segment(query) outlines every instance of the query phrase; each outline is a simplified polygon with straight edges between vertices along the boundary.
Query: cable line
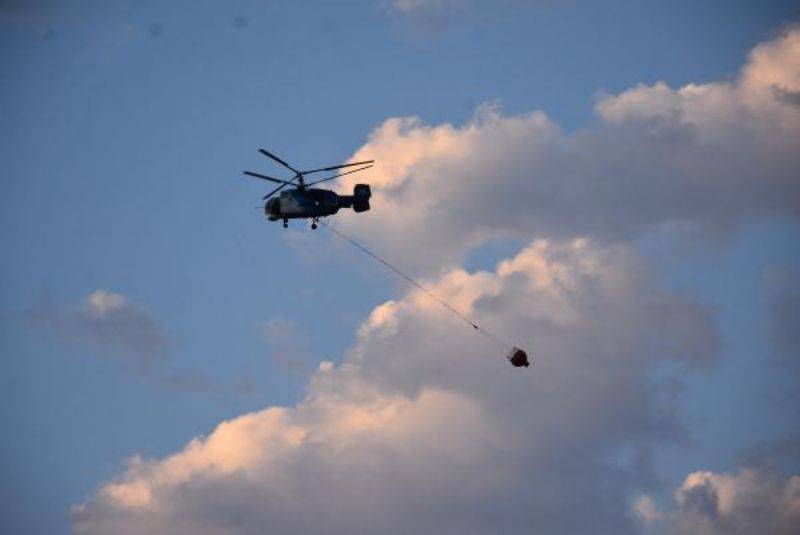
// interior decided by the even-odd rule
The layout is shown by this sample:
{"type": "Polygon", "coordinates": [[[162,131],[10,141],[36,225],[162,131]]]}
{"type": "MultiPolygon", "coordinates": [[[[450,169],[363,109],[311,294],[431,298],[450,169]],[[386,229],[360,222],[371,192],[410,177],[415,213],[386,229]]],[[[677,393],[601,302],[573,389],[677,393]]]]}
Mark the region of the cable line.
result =
{"type": "Polygon", "coordinates": [[[482,328],[434,293],[420,284],[414,279],[355,240],[344,234],[331,225],[330,225],[319,219],[319,224],[323,225],[336,235],[345,240],[366,254],[382,264],[399,276],[438,302],[464,322],[489,339],[499,344],[507,347],[513,345],[503,340],[497,336],[482,328]]]}

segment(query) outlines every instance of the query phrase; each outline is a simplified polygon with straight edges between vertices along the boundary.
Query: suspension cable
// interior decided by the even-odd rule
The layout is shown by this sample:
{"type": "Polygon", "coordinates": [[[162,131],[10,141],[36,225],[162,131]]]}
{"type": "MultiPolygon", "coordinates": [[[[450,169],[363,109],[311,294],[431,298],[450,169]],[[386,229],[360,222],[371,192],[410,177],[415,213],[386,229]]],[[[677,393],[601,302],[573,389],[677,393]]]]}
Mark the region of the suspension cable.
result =
{"type": "Polygon", "coordinates": [[[464,322],[489,339],[503,346],[509,347],[514,346],[495,335],[494,335],[471,320],[431,291],[420,284],[414,279],[355,240],[346,235],[331,225],[330,225],[319,219],[318,223],[325,226],[333,233],[354,246],[383,265],[442,305],[464,322]]]}

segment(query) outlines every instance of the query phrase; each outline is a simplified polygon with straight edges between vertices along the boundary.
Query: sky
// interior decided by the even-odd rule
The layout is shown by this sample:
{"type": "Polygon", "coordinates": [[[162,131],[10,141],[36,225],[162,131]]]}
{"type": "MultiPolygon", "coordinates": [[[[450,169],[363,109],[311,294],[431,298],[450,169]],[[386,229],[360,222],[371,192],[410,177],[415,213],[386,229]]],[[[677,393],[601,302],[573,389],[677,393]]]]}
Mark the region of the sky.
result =
{"type": "Polygon", "coordinates": [[[800,525],[800,239],[800,11],[794,2],[377,0],[358,2],[169,2],[0,0],[0,244],[5,252],[0,281],[0,377],[4,431],[0,445],[0,529],[10,533],[532,533],[697,534],[795,533],[800,525]],[[286,231],[258,210],[265,184],[242,175],[243,170],[286,176],[256,149],[265,148],[303,169],[376,158],[375,168],[330,183],[340,193],[369,182],[374,192],[369,213],[342,212],[327,221],[388,259],[508,344],[485,340],[436,303],[325,229],[294,220],[286,231]],[[503,359],[513,343],[527,350],[534,365],[518,370],[503,359]]]}

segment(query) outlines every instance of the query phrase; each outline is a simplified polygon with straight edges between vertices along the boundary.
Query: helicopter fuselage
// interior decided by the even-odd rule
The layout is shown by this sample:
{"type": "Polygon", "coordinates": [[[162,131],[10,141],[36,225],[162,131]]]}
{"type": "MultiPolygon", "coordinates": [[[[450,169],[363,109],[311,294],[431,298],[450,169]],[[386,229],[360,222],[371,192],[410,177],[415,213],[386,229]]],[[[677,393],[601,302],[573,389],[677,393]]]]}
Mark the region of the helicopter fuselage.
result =
{"type": "Polygon", "coordinates": [[[335,214],[342,208],[352,208],[357,212],[369,211],[369,199],[372,194],[368,185],[360,184],[355,187],[353,195],[340,195],[330,190],[315,188],[297,188],[282,192],[280,196],[269,199],[265,204],[264,211],[270,221],[307,218],[317,219],[335,214]]]}

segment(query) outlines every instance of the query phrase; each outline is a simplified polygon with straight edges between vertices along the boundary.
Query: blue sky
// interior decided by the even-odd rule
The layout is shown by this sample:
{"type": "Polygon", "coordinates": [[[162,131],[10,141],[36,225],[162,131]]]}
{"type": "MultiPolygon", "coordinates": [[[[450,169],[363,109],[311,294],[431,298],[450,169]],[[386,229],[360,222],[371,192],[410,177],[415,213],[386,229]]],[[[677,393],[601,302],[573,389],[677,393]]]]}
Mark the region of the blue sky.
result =
{"type": "MultiPolygon", "coordinates": [[[[664,81],[670,86],[735,80],[752,47],[774,38],[800,15],[794,2],[568,2],[508,2],[496,10],[470,2],[405,12],[388,2],[5,2],[0,5],[0,96],[2,180],[0,240],[6,252],[0,282],[4,438],[0,466],[3,532],[62,533],[69,531],[69,507],[85,502],[101,484],[117,476],[131,455],[158,458],[179,450],[193,437],[210,433],[219,422],[271,405],[292,406],[304,398],[311,372],[322,359],[340,363],[356,341],[356,331],[375,306],[406,291],[400,283],[367,259],[296,222],[288,232],[267,223],[256,209],[264,186],[239,174],[245,169],[280,172],[255,151],[262,146],[301,166],[315,167],[347,160],[388,118],[416,116],[426,125],[466,125],[482,103],[497,103],[506,117],[542,110],[567,133],[596,125],[595,102],[638,85],[664,81]],[[122,296],[165,345],[155,372],[141,369],[141,353],[122,350],[73,332],[86,298],[99,288],[122,296]],[[300,353],[287,361],[267,328],[268,321],[302,340],[300,353]]],[[[658,451],[658,469],[677,484],[691,470],[731,471],[750,448],[787,437],[797,425],[797,412],[786,399],[792,387],[767,340],[770,294],[792,284],[800,267],[796,218],[770,213],[740,223],[722,238],[682,246],[648,235],[634,243],[657,266],[658,283],[713,309],[722,355],[712,364],[661,370],[683,383],[679,406],[691,443],[658,451]]],[[[488,270],[536,237],[525,235],[491,241],[454,262],[488,270]]],[[[376,209],[347,223],[381,252],[399,255],[376,209]]],[[[485,205],[487,211],[502,212],[504,204],[485,205]]]]}

